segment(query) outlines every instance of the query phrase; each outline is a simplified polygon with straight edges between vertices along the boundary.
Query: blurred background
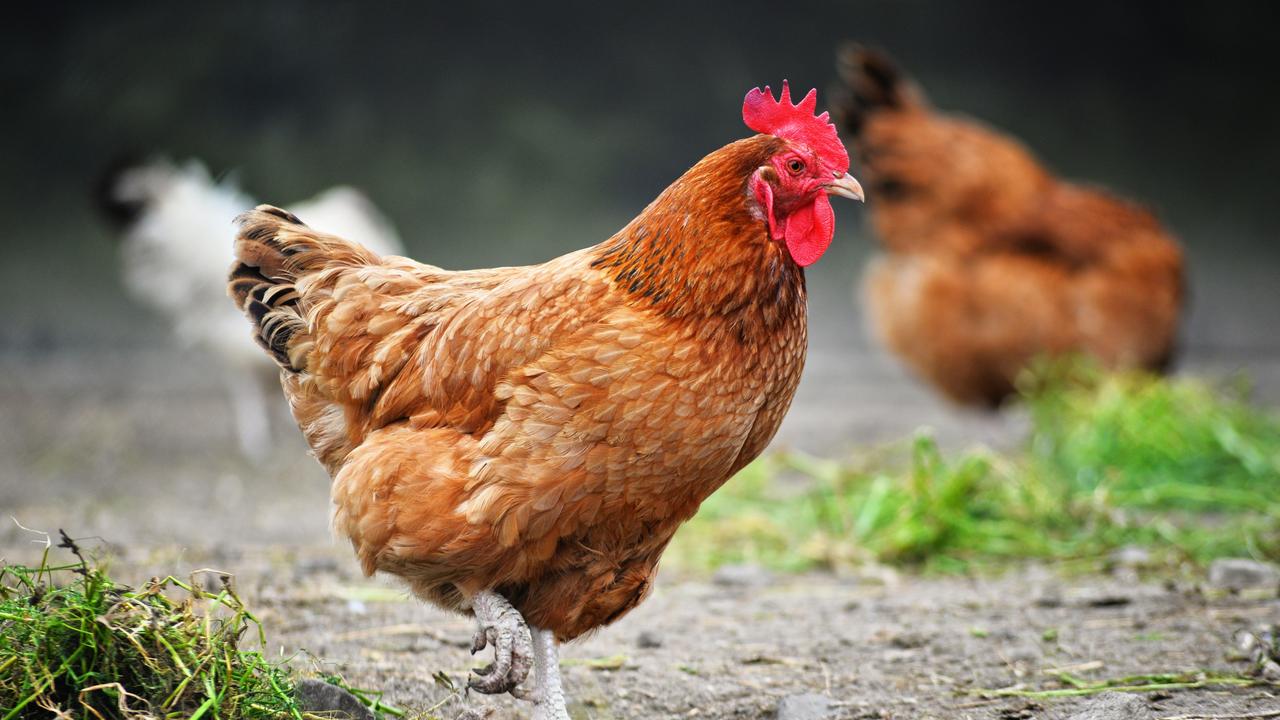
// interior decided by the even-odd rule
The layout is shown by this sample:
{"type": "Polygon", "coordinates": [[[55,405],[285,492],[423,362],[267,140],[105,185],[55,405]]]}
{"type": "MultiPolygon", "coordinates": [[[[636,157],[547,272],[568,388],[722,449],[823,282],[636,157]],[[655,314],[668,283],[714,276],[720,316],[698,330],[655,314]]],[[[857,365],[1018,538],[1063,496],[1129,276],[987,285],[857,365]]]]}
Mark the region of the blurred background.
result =
{"type": "MultiPolygon", "coordinates": [[[[219,177],[234,174],[246,192],[265,202],[288,204],[340,183],[361,188],[397,227],[412,258],[451,268],[534,263],[606,239],[701,156],[745,134],[739,107],[746,89],[783,80],[825,93],[835,84],[834,49],[849,38],[887,49],[922,83],[936,106],[978,117],[1021,138],[1059,175],[1102,185],[1151,207],[1187,248],[1192,292],[1178,367],[1217,378],[1246,373],[1261,405],[1280,402],[1280,252],[1276,173],[1280,152],[1274,33],[1280,14],[1269,3],[939,3],[886,1],[801,3],[714,2],[624,7],[593,3],[462,7],[463,3],[210,3],[192,7],[128,2],[36,4],[13,10],[0,31],[0,189],[0,513],[46,529],[63,524],[118,540],[312,542],[325,535],[326,482],[294,432],[283,433],[268,461],[250,464],[236,455],[232,411],[213,359],[175,343],[167,320],[130,298],[122,284],[116,232],[95,212],[92,193],[105,167],[124,155],[199,158],[219,177]],[[286,522],[272,521],[284,501],[297,510],[286,522]]],[[[934,426],[944,446],[1017,442],[1024,422],[1017,411],[991,415],[953,409],[868,341],[855,298],[856,280],[873,245],[862,207],[838,206],[837,238],[830,253],[810,273],[810,359],[799,395],[775,445],[830,456],[934,426]]],[[[18,537],[6,521],[0,539],[18,537]]]]}

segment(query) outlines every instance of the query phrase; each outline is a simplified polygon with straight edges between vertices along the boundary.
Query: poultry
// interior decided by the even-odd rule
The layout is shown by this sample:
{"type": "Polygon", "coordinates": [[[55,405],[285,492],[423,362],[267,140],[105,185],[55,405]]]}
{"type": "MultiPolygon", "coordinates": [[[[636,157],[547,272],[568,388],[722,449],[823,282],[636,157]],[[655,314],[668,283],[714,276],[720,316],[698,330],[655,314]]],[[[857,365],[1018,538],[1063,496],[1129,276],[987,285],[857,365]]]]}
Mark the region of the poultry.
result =
{"type": "Polygon", "coordinates": [[[840,71],[848,90],[834,111],[865,171],[872,223],[883,250],[866,268],[862,290],[874,335],[916,373],[957,403],[995,407],[1014,392],[1017,376],[1040,356],[1086,355],[1109,368],[1164,368],[1172,358],[1183,301],[1183,264],[1180,247],[1147,210],[1096,190],[1057,180],[1018,142],[975,121],[934,112],[919,89],[884,53],[852,46],[840,53],[840,71]]]}
{"type": "MultiPolygon", "coordinates": [[[[246,459],[262,460],[272,445],[270,397],[278,396],[278,370],[245,333],[243,315],[225,302],[225,272],[232,259],[234,228],[229,219],[252,208],[255,203],[230,180],[215,181],[202,163],[193,159],[181,164],[160,158],[139,164],[124,164],[107,174],[99,191],[103,212],[119,226],[123,282],[132,296],[169,320],[175,338],[182,346],[211,354],[220,366],[234,415],[237,443],[246,459]]],[[[400,239],[393,226],[363,194],[351,187],[336,186],[290,208],[305,215],[319,228],[353,237],[381,253],[402,253],[400,239]]]]}
{"type": "Polygon", "coordinates": [[[263,205],[243,217],[228,292],[248,316],[259,344],[279,362],[285,395],[314,454],[333,477],[334,527],[349,537],[365,572],[397,574],[418,597],[477,618],[474,649],[494,646],[495,661],[468,682],[481,693],[510,693],[533,701],[535,719],[567,720],[557,661],[559,644],[616,621],[644,599],[667,541],[705,498],[765,449],[784,416],[800,379],[807,339],[805,267],[817,261],[833,239],[834,219],[828,193],[861,200],[862,189],[848,173],[848,156],[825,112],[815,117],[816,90],[794,105],[785,82],[778,101],[767,87],[746,95],[742,117],[758,134],[723,147],[699,161],[620,231],[601,244],[535,266],[453,271],[377,254],[352,242],[311,230],[289,212],[263,205]],[[521,685],[536,664],[533,688],[521,685]]]}

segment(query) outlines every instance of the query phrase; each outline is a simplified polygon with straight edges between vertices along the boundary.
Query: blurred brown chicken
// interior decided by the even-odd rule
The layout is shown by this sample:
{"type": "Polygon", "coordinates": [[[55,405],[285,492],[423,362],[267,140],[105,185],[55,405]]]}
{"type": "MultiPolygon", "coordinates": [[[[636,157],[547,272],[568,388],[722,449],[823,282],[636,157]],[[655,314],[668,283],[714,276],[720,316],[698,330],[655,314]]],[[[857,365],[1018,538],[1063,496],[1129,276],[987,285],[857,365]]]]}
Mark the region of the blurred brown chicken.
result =
{"type": "Polygon", "coordinates": [[[834,221],[828,193],[861,199],[861,189],[848,173],[848,157],[825,113],[815,117],[816,92],[792,106],[785,83],[781,101],[756,89],[744,100],[743,120],[760,134],[730,144],[703,158],[611,239],[540,265],[453,272],[399,257],[382,257],[357,244],[313,230],[286,211],[264,206],[243,216],[229,291],[250,319],[257,340],[280,365],[285,393],[309,445],[334,478],[335,527],[350,537],[365,572],[383,571],[404,577],[417,595],[444,607],[474,613],[479,623],[474,647],[495,646],[495,662],[470,685],[487,693],[512,692],[534,700],[538,720],[568,720],[558,674],[556,644],[615,621],[645,598],[659,558],[673,534],[707,496],[764,449],[784,416],[799,381],[806,345],[805,266],[817,261],[833,238],[834,221]],[[537,688],[521,688],[532,664],[537,666],[537,688]]]}
{"type": "Polygon", "coordinates": [[[1163,368],[1171,359],[1184,292],[1181,249],[1147,210],[1095,189],[1070,184],[1053,176],[1016,140],[974,121],[937,112],[929,106],[920,89],[881,52],[850,46],[841,53],[839,66],[848,93],[834,110],[862,166],[874,224],[883,249],[866,270],[863,290],[874,332],[885,345],[954,402],[996,405],[1014,391],[1014,379],[1037,356],[1088,355],[1111,368],[1163,368]]]}

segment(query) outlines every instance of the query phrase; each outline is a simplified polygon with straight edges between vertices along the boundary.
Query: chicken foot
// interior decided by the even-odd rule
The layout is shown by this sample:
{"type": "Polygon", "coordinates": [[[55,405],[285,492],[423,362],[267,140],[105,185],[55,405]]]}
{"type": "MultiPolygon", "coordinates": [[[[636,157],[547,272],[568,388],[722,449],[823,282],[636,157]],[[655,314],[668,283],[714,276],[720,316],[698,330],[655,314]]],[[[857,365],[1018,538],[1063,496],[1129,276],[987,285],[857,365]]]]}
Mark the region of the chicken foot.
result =
{"type": "Polygon", "coordinates": [[[514,696],[534,703],[534,712],[531,720],[570,720],[567,710],[560,674],[557,643],[554,633],[549,630],[533,628],[532,633],[534,656],[536,671],[535,687],[531,690],[516,688],[511,691],[514,696]]]}
{"type": "Polygon", "coordinates": [[[469,680],[468,687],[486,694],[499,694],[511,691],[526,679],[534,660],[532,643],[529,629],[523,617],[504,597],[491,591],[483,591],[472,597],[472,608],[479,626],[473,639],[472,654],[476,653],[491,645],[494,649],[494,661],[485,667],[475,671],[477,676],[469,680]]]}

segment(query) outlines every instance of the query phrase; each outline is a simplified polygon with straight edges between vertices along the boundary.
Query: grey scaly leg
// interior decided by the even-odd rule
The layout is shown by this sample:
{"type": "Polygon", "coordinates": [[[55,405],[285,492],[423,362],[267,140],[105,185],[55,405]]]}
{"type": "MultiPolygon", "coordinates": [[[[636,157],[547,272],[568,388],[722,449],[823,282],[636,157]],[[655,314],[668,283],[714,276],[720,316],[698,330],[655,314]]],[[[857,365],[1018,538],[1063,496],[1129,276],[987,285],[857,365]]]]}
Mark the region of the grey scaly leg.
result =
{"type": "Polygon", "coordinates": [[[472,597],[472,607],[478,626],[473,641],[473,654],[492,644],[494,650],[494,662],[476,672],[477,676],[469,680],[468,687],[486,694],[498,694],[510,691],[526,679],[534,659],[530,632],[522,616],[504,597],[491,591],[483,591],[472,597]]]}
{"type": "Polygon", "coordinates": [[[530,692],[517,688],[511,693],[517,697],[532,701],[535,705],[532,720],[570,720],[566,704],[560,673],[557,642],[552,631],[533,628],[533,645],[536,674],[535,688],[530,692]]]}

